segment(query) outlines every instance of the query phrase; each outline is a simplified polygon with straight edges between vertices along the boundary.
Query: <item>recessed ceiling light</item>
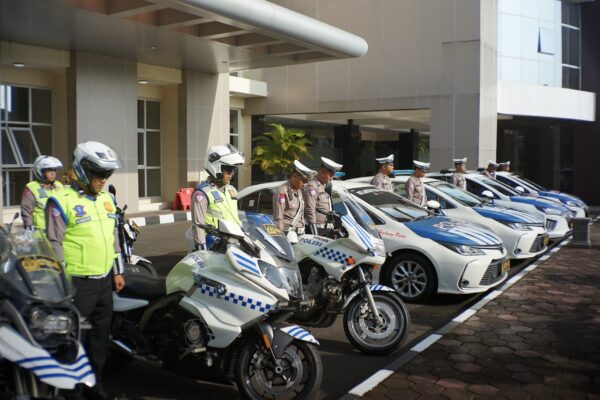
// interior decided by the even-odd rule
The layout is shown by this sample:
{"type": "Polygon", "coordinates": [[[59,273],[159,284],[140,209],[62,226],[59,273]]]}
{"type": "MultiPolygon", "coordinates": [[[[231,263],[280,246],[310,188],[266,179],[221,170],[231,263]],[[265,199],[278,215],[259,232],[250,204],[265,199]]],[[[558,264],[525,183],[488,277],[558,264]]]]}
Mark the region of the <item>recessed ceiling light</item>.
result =
{"type": "Polygon", "coordinates": [[[138,83],[144,85],[148,84],[150,82],[147,80],[138,80],[138,83]]]}
{"type": "Polygon", "coordinates": [[[155,46],[151,46],[150,48],[151,50],[155,50],[158,48],[155,46]]]}
{"type": "Polygon", "coordinates": [[[22,68],[26,67],[26,64],[21,62],[15,62],[11,65],[13,65],[13,67],[18,68],[22,68]]]}

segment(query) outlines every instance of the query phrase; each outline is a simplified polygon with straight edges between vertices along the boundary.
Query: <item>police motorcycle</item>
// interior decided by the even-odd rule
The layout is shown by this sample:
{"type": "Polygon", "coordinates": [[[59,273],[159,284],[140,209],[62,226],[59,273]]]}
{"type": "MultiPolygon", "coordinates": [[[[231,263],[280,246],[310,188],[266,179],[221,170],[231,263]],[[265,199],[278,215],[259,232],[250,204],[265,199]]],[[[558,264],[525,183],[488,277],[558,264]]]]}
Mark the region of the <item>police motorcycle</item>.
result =
{"type": "Polygon", "coordinates": [[[96,380],[85,351],[80,342],[80,330],[83,324],[77,311],[71,301],[73,289],[43,232],[36,230],[20,230],[12,233],[10,222],[0,231],[0,399],[45,399],[54,398],[60,389],[73,389],[78,383],[93,387],[96,380]]]}
{"type": "MultiPolygon", "coordinates": [[[[143,257],[133,254],[133,244],[137,239],[140,233],[139,228],[135,222],[131,221],[125,217],[125,212],[127,209],[127,203],[121,208],[117,205],[116,208],[117,229],[121,253],[126,270],[129,270],[133,273],[146,273],[155,277],[158,275],[151,261],[143,257]]],[[[111,183],[109,186],[109,191],[117,204],[116,198],[116,188],[111,183]]]]}
{"type": "Polygon", "coordinates": [[[165,279],[152,277],[145,274],[126,274],[127,286],[115,299],[112,341],[119,349],[120,364],[134,358],[182,375],[202,380],[223,383],[234,383],[246,399],[302,399],[315,397],[322,381],[323,367],[317,348],[318,342],[308,331],[298,326],[284,323],[300,305],[303,297],[301,278],[290,246],[274,225],[249,225],[245,233],[236,223],[220,220],[218,227],[200,226],[216,239],[210,250],[194,251],[185,256],[171,271],[165,279]]]}
{"type": "Polygon", "coordinates": [[[310,305],[301,311],[295,313],[291,321],[312,327],[329,327],[336,321],[338,314],[344,314],[344,331],[351,344],[364,353],[378,355],[388,354],[401,345],[407,336],[410,320],[409,314],[403,302],[393,289],[383,285],[372,285],[372,272],[374,267],[383,265],[387,259],[384,244],[371,219],[351,197],[345,189],[339,188],[332,194],[331,182],[326,188],[332,199],[334,212],[316,211],[328,216],[328,224],[331,228],[326,237],[318,235],[305,234],[296,239],[292,231],[289,239],[296,243],[293,248],[299,265],[306,299],[310,300],[310,305]]]}

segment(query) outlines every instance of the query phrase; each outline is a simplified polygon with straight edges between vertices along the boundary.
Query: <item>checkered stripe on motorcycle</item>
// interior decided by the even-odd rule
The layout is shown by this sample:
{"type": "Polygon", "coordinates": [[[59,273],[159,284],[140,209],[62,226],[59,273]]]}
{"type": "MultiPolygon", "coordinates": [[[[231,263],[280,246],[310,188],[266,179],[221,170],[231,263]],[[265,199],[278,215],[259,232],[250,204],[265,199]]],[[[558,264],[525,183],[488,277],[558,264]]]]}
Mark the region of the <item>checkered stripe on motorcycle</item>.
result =
{"type": "Polygon", "coordinates": [[[344,265],[350,265],[346,263],[349,256],[337,250],[334,250],[326,247],[322,247],[322,248],[318,250],[315,254],[315,255],[320,256],[329,260],[335,261],[340,263],[344,265]]]}
{"type": "Polygon", "coordinates": [[[198,288],[202,294],[208,295],[210,297],[216,297],[240,306],[245,308],[249,308],[253,310],[257,310],[262,313],[264,313],[271,310],[272,305],[264,303],[261,301],[256,300],[229,292],[223,295],[219,296],[217,293],[215,288],[206,285],[202,285],[198,287],[198,288]]]}

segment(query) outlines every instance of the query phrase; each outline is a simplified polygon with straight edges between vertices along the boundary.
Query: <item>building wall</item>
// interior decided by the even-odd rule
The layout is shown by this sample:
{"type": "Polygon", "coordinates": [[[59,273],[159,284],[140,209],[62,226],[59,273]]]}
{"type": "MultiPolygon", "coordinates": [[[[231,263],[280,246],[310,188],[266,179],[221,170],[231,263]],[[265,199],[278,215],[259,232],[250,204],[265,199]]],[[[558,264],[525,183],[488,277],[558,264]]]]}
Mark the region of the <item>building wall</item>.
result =
{"type": "Polygon", "coordinates": [[[508,82],[562,87],[561,2],[557,0],[498,0],[498,79],[508,82]]]}
{"type": "MultiPolygon", "coordinates": [[[[495,71],[483,77],[489,90],[483,100],[480,96],[482,62],[495,64],[495,40],[482,39],[481,19],[485,14],[489,20],[496,6],[496,0],[481,2],[477,0],[350,0],[346,1],[282,0],[277,3],[360,35],[368,41],[370,51],[362,58],[250,71],[243,76],[268,82],[269,95],[266,99],[247,99],[246,106],[251,114],[274,114],[407,109],[424,108],[431,109],[431,160],[433,168],[449,167],[452,158],[466,156],[473,160],[482,161],[490,153],[495,154],[495,125],[489,117],[495,110],[492,102],[495,71]],[[487,140],[480,134],[482,127],[492,140],[487,140]]],[[[484,34],[495,39],[495,29],[484,34]]]]}

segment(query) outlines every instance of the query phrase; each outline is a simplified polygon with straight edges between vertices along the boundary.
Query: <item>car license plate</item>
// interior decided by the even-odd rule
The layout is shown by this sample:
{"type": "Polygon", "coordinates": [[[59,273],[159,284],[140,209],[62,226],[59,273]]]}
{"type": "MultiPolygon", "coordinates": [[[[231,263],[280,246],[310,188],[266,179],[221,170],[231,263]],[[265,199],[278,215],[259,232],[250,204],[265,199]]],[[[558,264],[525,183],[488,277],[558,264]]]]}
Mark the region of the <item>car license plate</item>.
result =
{"type": "Polygon", "coordinates": [[[505,260],[501,265],[501,273],[503,273],[509,269],[510,267],[510,260],[505,260]]]}
{"type": "Polygon", "coordinates": [[[544,242],[544,246],[547,246],[549,243],[549,238],[550,237],[546,236],[544,238],[543,244],[544,242]]]}

